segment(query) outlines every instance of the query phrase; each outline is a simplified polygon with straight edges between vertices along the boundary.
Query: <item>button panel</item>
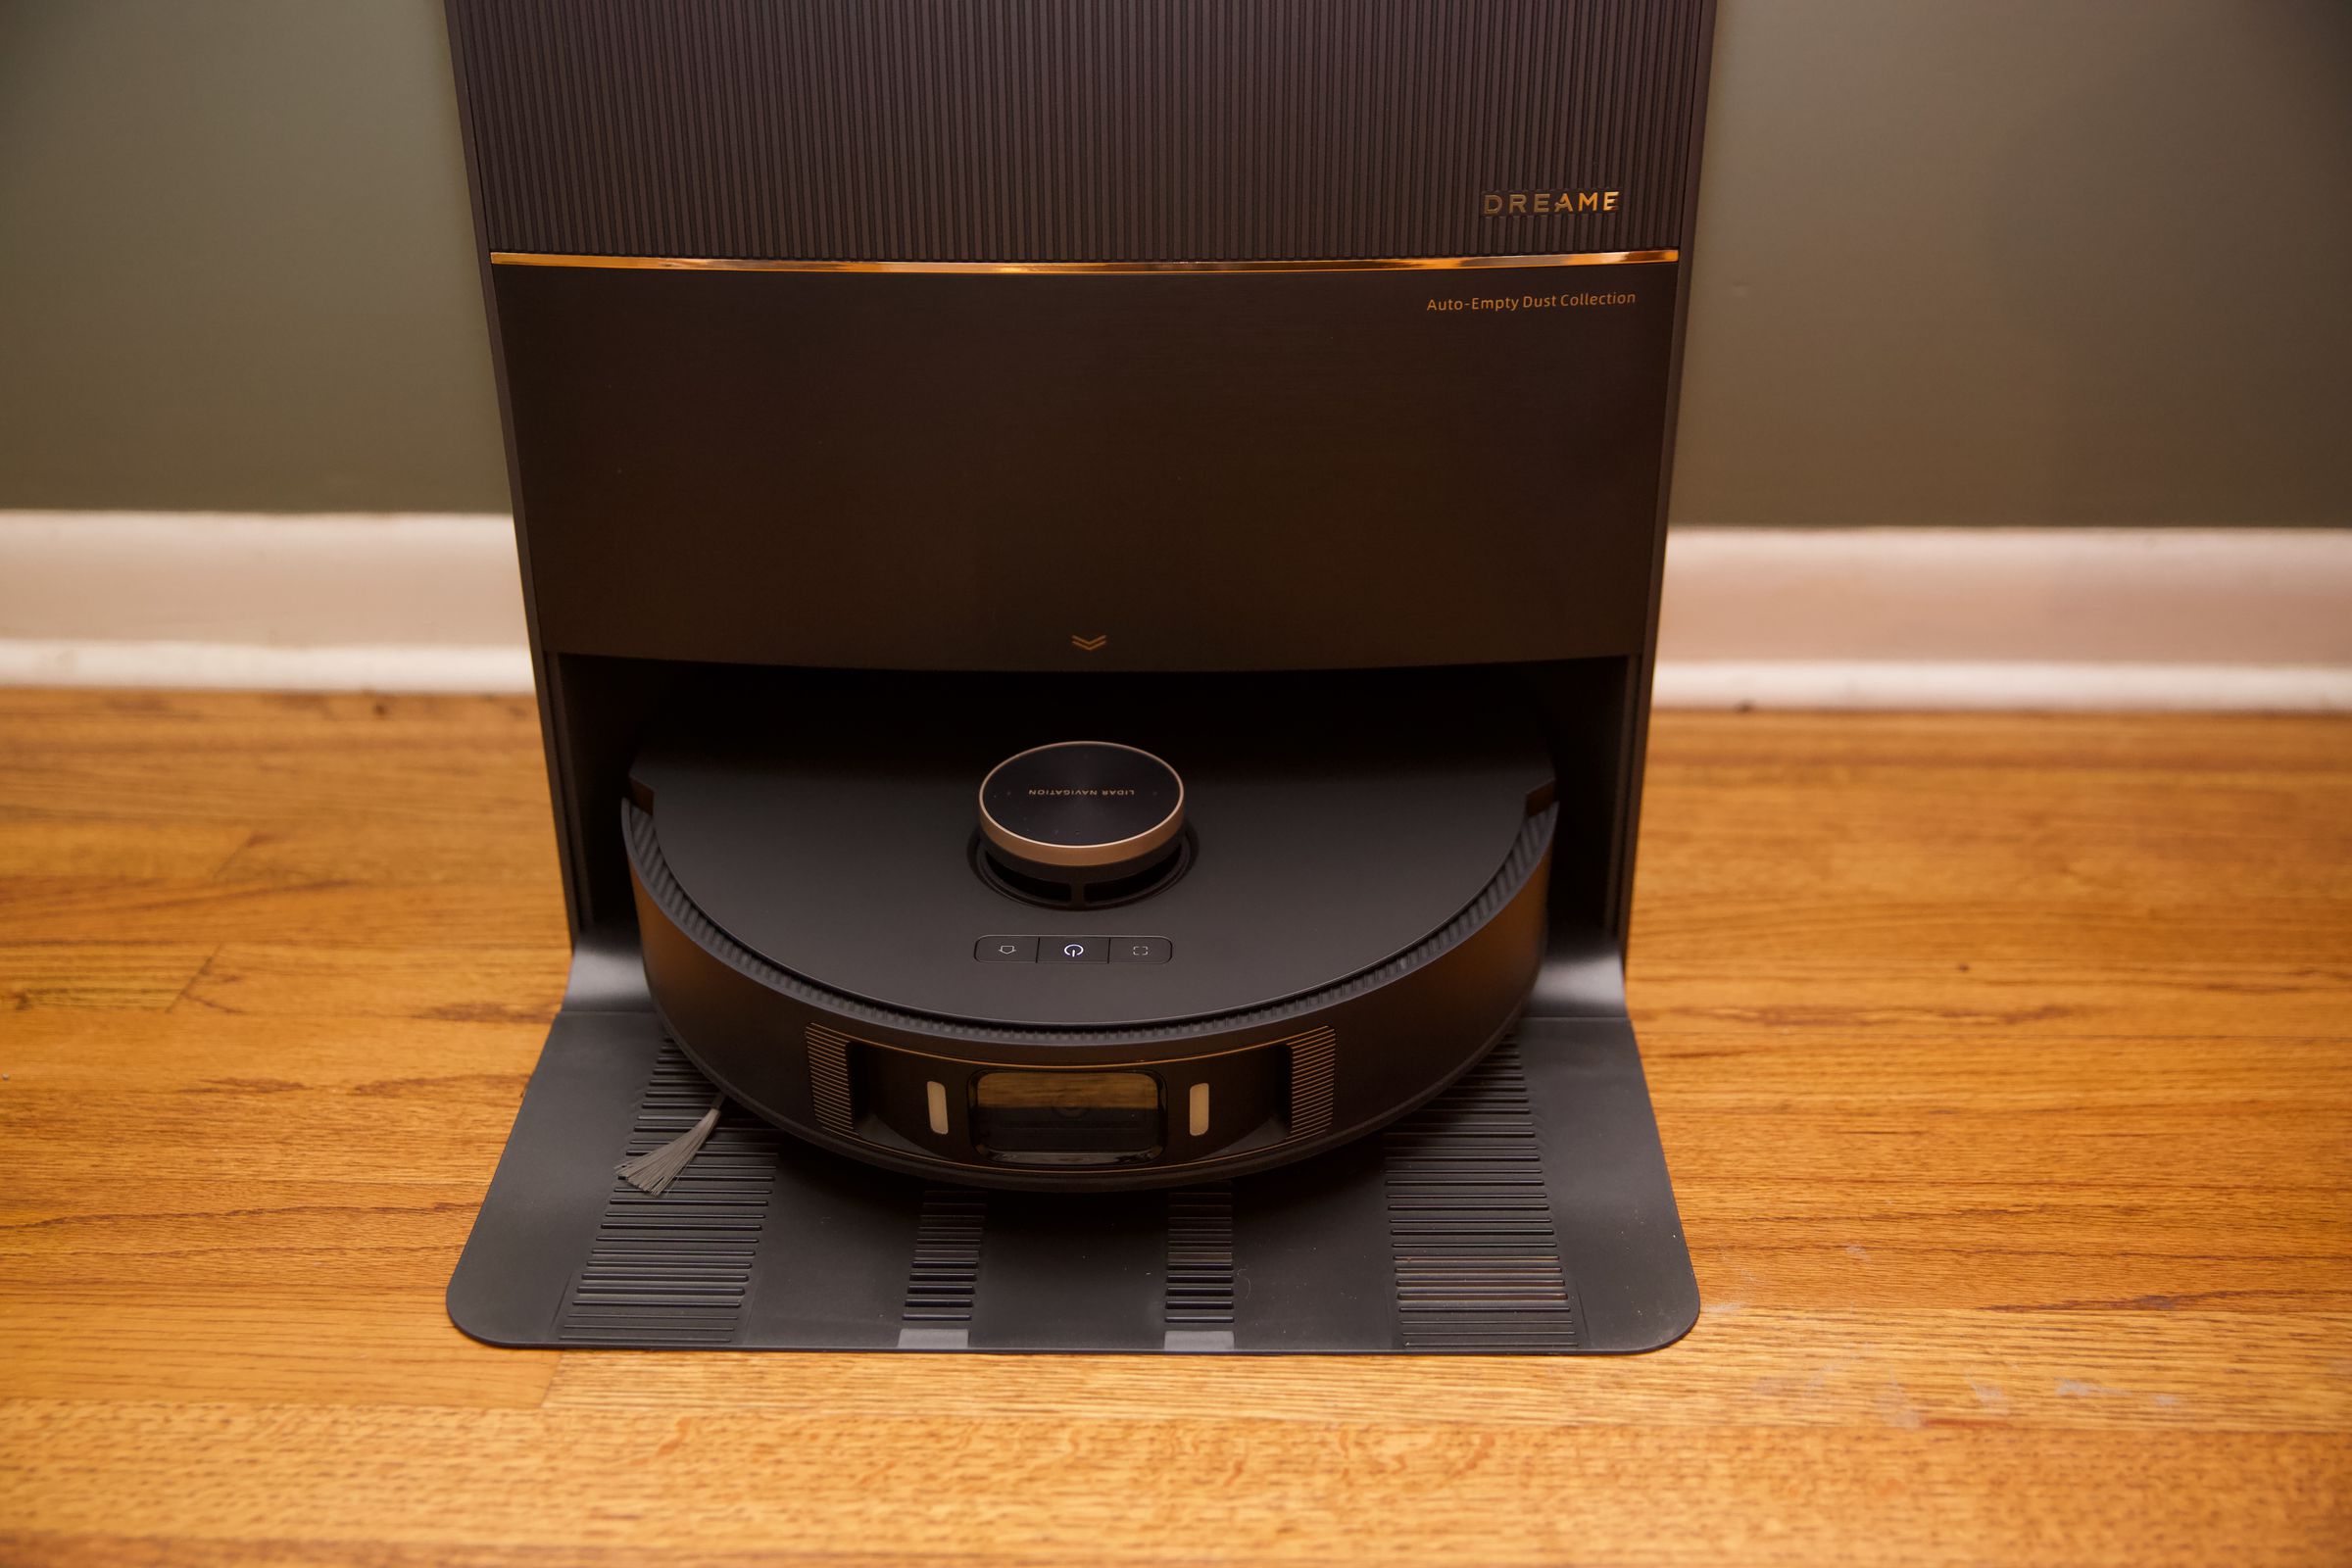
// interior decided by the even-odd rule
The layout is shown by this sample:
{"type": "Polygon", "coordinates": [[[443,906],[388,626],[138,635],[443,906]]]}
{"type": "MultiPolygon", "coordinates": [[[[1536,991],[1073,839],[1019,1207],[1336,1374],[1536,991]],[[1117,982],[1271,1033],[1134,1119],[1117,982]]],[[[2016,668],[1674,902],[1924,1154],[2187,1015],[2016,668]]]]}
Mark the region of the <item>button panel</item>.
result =
{"type": "Polygon", "coordinates": [[[1172,959],[1173,946],[1169,938],[1152,936],[1045,936],[990,935],[976,940],[973,955],[976,960],[991,962],[1106,963],[1164,964],[1172,959]]]}

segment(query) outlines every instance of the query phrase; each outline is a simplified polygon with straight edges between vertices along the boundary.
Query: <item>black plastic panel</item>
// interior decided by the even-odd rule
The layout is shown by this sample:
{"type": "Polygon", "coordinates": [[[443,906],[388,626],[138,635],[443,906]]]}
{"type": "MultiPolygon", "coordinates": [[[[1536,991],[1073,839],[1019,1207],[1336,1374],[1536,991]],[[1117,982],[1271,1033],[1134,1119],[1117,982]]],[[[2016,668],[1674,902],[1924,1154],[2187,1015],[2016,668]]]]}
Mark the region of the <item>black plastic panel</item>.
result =
{"type": "Polygon", "coordinates": [[[1102,671],[1321,668],[1519,662],[1636,654],[1647,628],[1680,270],[1672,264],[1455,271],[1103,276],[752,273],[493,268],[527,551],[542,639],[562,653],[880,669],[1102,671]]]}
{"type": "Polygon", "coordinates": [[[1654,1349],[1689,1329],[1698,1304],[1629,1025],[1612,1019],[1532,1021],[1446,1096],[1384,1135],[1286,1170],[1201,1187],[1134,1195],[986,1193],[925,1184],[822,1153],[734,1110],[678,1184],[657,1200],[615,1181],[611,1164],[679,1133],[710,1104],[710,1091],[642,1011],[560,1015],[448,1298],[454,1320],[475,1338],[513,1346],[863,1349],[1567,1353],[1654,1349]]]}

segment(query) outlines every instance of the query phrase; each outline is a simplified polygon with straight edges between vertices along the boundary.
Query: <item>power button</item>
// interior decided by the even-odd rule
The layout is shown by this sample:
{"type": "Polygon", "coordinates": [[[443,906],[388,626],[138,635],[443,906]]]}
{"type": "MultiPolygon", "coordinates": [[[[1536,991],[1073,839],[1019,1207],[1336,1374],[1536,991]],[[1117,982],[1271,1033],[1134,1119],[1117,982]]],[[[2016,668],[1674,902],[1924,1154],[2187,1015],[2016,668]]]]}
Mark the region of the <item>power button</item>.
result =
{"type": "Polygon", "coordinates": [[[1079,937],[1048,937],[1041,940],[1039,957],[1042,963],[1099,963],[1107,960],[1106,940],[1099,936],[1079,937]]]}

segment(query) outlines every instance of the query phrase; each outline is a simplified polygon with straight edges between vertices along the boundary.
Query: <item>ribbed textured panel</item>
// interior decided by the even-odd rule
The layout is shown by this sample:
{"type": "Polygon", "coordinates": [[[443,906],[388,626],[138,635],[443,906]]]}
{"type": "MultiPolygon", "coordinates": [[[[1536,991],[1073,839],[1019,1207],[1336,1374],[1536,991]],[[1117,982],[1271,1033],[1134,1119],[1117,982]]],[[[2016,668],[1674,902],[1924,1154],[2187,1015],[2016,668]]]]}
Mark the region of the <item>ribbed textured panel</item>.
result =
{"type": "Polygon", "coordinates": [[[1704,0],[456,0],[453,15],[491,250],[788,260],[1207,261],[1514,254],[1677,247],[1701,59],[1704,0]],[[1615,212],[1483,217],[1486,193],[1619,190],[1615,212]]]}
{"type": "Polygon", "coordinates": [[[1579,1342],[1579,1317],[1545,1189],[1539,1137],[1517,1044],[1506,1041],[1444,1096],[1386,1134],[1386,1179],[1402,1348],[1409,1349],[1538,1350],[1573,1348],[1579,1342]]]}
{"type": "Polygon", "coordinates": [[[1230,1330],[1234,1320],[1236,1283],[1233,1192],[1228,1182],[1176,1190],[1167,1195],[1167,1258],[1163,1307],[1165,1325],[1175,1335],[1230,1330]]]}
{"type": "Polygon", "coordinates": [[[1334,1116],[1336,1038],[1330,1029],[1322,1028],[1300,1035],[1289,1043],[1291,1071],[1289,1117],[1292,1138],[1319,1136],[1330,1130],[1334,1116]]]}
{"type": "MultiPolygon", "coordinates": [[[[735,1340],[775,1177],[781,1134],[730,1103],[710,1139],[666,1193],[655,1198],[615,1180],[587,1261],[571,1285],[558,1325],[564,1342],[632,1345],[727,1345],[735,1340]]],[[[644,1153],[677,1137],[701,1117],[712,1101],[711,1087],[672,1044],[662,1045],[622,1156],[644,1153]]]]}
{"type": "Polygon", "coordinates": [[[986,1195],[970,1189],[935,1188],[924,1191],[918,1216],[914,1257],[910,1266],[902,1321],[908,1325],[968,1324],[975,1297],[986,1215],[986,1195]]]}
{"type": "Polygon", "coordinates": [[[813,1023],[805,1028],[812,1098],[818,1124],[829,1132],[846,1137],[854,1134],[854,1108],[848,1058],[849,1038],[823,1026],[813,1023]]]}

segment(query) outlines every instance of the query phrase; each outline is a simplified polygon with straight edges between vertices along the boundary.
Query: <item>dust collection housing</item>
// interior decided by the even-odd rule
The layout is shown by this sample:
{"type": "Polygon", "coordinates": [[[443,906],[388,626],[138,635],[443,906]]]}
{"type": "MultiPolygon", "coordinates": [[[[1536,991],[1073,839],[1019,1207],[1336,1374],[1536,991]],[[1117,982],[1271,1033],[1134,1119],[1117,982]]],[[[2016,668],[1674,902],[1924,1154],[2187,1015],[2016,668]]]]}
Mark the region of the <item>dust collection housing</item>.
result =
{"type": "Polygon", "coordinates": [[[1622,1017],[1622,964],[1711,10],[1702,0],[451,0],[449,8],[577,960],[572,1007],[646,997],[682,1054],[736,1102],[836,1155],[961,1186],[1057,1191],[1163,1186],[1282,1166],[1360,1138],[1438,1096],[1525,1019],[1622,1017]]]}

